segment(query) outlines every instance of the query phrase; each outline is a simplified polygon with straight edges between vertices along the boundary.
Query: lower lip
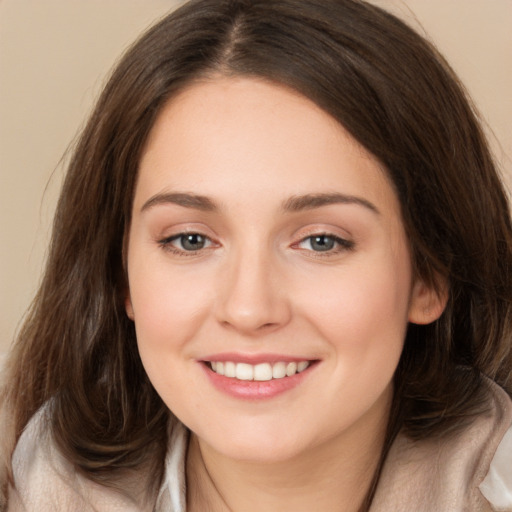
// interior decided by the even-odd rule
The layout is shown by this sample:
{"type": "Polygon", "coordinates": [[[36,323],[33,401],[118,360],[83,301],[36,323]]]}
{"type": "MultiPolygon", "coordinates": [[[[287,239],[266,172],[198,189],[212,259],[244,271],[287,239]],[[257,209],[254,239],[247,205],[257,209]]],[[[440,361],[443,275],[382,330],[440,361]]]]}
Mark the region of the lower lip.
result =
{"type": "Polygon", "coordinates": [[[312,369],[316,366],[316,362],[309,364],[307,369],[292,376],[279,379],[274,379],[266,381],[247,381],[226,377],[215,373],[207,364],[201,363],[202,366],[207,376],[216,389],[230,396],[240,399],[250,400],[269,399],[275,397],[295,388],[301,384],[308,376],[312,369]]]}

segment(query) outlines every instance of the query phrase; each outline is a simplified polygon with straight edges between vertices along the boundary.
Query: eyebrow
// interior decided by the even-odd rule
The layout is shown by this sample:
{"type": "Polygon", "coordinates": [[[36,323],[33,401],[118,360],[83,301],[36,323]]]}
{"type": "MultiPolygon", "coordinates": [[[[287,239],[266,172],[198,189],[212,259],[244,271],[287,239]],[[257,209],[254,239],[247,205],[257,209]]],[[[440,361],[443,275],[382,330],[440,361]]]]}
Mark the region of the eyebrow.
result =
{"type": "Polygon", "coordinates": [[[209,212],[218,210],[218,208],[214,202],[208,197],[189,193],[161,193],[153,196],[147,201],[144,204],[141,209],[141,213],[157,205],[170,204],[175,204],[187,208],[195,209],[209,212]]]}
{"type": "Polygon", "coordinates": [[[364,207],[376,214],[380,214],[379,210],[374,204],[367,200],[357,196],[347,195],[339,193],[319,193],[315,194],[309,194],[297,196],[293,196],[284,202],[283,209],[286,212],[298,212],[318,208],[335,204],[356,204],[364,207]]]}
{"type": "MultiPolygon", "coordinates": [[[[309,194],[293,196],[282,203],[282,210],[285,212],[297,212],[314,209],[335,204],[354,204],[362,206],[376,214],[380,214],[378,208],[371,202],[361,197],[337,193],[316,193],[314,194],[309,194]]],[[[182,192],[176,192],[172,193],[161,193],[153,196],[141,207],[141,213],[157,205],[174,204],[187,208],[208,212],[215,212],[220,209],[213,200],[205,196],[182,192]]]]}

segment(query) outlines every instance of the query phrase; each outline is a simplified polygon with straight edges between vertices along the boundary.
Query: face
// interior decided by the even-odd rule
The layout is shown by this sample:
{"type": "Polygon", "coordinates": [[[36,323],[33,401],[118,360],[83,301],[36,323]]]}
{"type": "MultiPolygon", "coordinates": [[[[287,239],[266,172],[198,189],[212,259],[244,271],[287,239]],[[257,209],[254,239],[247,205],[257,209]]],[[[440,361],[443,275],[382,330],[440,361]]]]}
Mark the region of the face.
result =
{"type": "Polygon", "coordinates": [[[371,424],[383,426],[389,409],[392,377],[399,360],[408,321],[425,322],[433,319],[432,294],[414,280],[398,199],[382,167],[336,121],[309,100],[285,88],[254,79],[218,78],[192,85],[169,102],[154,125],[141,160],[127,248],[129,295],[126,300],[127,313],[135,323],[140,354],[149,378],[168,407],[208,446],[225,456],[247,460],[284,460],[319,446],[328,446],[355,432],[365,432],[371,424]]]}

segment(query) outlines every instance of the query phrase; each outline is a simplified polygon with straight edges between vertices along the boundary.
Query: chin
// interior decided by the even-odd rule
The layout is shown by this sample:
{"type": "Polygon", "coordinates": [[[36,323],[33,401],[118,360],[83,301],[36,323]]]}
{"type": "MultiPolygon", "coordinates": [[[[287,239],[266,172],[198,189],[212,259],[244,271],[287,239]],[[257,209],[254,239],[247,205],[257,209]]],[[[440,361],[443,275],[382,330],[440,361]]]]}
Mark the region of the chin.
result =
{"type": "Polygon", "coordinates": [[[205,432],[205,436],[198,435],[199,439],[206,444],[216,452],[229,459],[252,463],[269,464],[283,462],[293,459],[305,451],[312,444],[307,441],[310,437],[307,433],[292,431],[288,428],[252,424],[249,429],[237,428],[233,429],[225,428],[214,431],[210,429],[205,432]]]}
{"type": "Polygon", "coordinates": [[[275,443],[261,442],[257,444],[253,443],[234,443],[228,446],[220,447],[223,455],[228,458],[234,460],[247,463],[260,464],[275,464],[285,462],[293,459],[302,453],[303,449],[295,445],[289,445],[288,442],[284,443],[282,438],[281,441],[275,443]]]}

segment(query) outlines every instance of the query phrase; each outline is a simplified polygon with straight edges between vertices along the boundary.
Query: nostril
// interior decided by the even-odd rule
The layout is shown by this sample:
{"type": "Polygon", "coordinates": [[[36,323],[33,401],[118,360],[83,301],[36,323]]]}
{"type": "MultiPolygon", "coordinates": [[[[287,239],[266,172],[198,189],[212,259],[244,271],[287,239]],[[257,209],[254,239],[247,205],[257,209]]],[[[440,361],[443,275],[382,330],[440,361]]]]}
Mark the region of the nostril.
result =
{"type": "Polygon", "coordinates": [[[274,323],[265,323],[259,327],[260,330],[269,329],[267,328],[272,328],[278,324],[274,323]]]}

